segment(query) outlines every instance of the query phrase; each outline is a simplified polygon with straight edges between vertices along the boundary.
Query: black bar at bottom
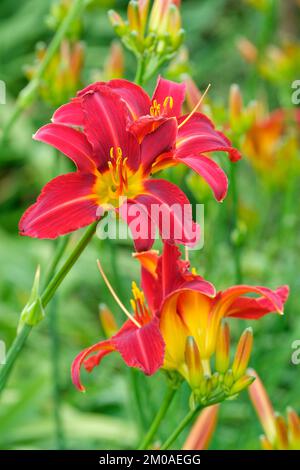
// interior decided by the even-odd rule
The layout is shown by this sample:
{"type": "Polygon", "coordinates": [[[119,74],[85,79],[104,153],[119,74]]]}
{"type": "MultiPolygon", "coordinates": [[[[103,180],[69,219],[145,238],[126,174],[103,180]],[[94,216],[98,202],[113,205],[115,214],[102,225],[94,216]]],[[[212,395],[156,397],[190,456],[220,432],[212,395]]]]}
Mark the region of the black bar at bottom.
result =
{"type": "Polygon", "coordinates": [[[295,451],[101,451],[52,451],[48,450],[40,451],[6,451],[4,450],[0,452],[0,468],[4,469],[14,464],[22,466],[19,468],[39,468],[39,469],[57,464],[70,464],[75,468],[82,468],[83,464],[87,468],[97,468],[105,466],[117,466],[120,468],[129,468],[133,469],[149,465],[153,466],[160,465],[200,465],[205,467],[209,467],[214,464],[229,464],[234,467],[246,463],[247,465],[281,463],[287,466],[289,462],[294,463],[299,463],[299,454],[295,451]]]}

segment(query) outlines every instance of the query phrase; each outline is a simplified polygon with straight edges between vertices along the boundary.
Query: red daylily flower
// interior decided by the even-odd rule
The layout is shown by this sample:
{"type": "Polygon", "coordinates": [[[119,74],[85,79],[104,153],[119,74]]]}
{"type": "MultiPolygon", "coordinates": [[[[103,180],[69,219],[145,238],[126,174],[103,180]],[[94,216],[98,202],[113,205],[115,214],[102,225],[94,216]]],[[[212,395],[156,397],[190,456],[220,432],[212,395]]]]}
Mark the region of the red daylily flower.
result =
{"type": "MultiPolygon", "coordinates": [[[[54,147],[69,157],[76,164],[77,172],[56,177],[45,186],[35,204],[26,211],[20,222],[20,234],[41,238],[54,238],[89,224],[101,217],[105,211],[112,208],[128,221],[130,217],[129,210],[134,203],[145,210],[144,219],[148,224],[151,216],[150,207],[155,204],[162,206],[164,215],[171,221],[170,238],[184,244],[197,241],[196,227],[192,222],[192,214],[187,216],[183,206],[191,207],[184,193],[176,186],[168,181],[149,178],[152,164],[162,155],[172,153],[175,146],[177,131],[177,122],[174,117],[166,118],[159,127],[139,140],[128,127],[130,116],[129,110],[123,99],[107,86],[101,86],[97,91],[89,90],[82,92],[77,100],[63,107],[64,116],[71,126],[57,122],[57,114],[52,123],[43,127],[35,134],[34,139],[44,142],[54,147]],[[171,207],[176,203],[181,207],[186,216],[184,221],[171,207]],[[122,205],[125,197],[127,203],[122,205]]],[[[147,236],[140,240],[137,236],[136,245],[137,249],[148,249],[153,244],[153,238],[147,236]]],[[[158,217],[156,223],[162,232],[162,219],[158,217]]]]}
{"type": "Polygon", "coordinates": [[[140,368],[144,373],[151,375],[161,368],[179,371],[186,379],[185,351],[187,337],[194,337],[202,359],[207,360],[215,352],[216,342],[222,319],[226,317],[234,317],[246,319],[257,319],[268,313],[275,312],[282,313],[284,303],[288,295],[288,286],[283,286],[274,291],[265,287],[240,285],[217,293],[213,285],[189,269],[189,262],[182,260],[178,247],[166,243],[161,257],[153,250],[133,255],[140,261],[142,269],[142,293],[134,284],[133,289],[134,299],[132,303],[133,319],[138,325],[129,319],[117,334],[110,339],[100,342],[81,352],[74,361],[72,368],[72,379],[78,390],[84,390],[80,380],[80,369],[83,364],[89,373],[109,352],[118,351],[128,366],[140,368]],[[243,297],[250,293],[259,294],[259,298],[243,297]]]}
{"type": "MultiPolygon", "coordinates": [[[[173,82],[160,77],[153,95],[152,100],[142,88],[126,80],[113,80],[105,83],[101,82],[94,83],[83,90],[69,103],[58,109],[53,116],[53,122],[60,123],[70,126],[84,126],[85,114],[82,105],[82,100],[87,93],[97,95],[98,91],[106,87],[121,98],[125,102],[128,109],[128,128],[137,138],[141,142],[145,136],[152,133],[171,118],[175,118],[176,126],[176,135],[173,147],[161,152],[156,158],[149,157],[148,162],[149,172],[154,173],[164,168],[180,164],[185,164],[205,179],[212,189],[217,200],[222,201],[226,196],[228,185],[227,177],[221,168],[210,158],[205,154],[213,152],[223,151],[228,153],[231,160],[236,161],[241,158],[240,153],[234,148],[224,134],[216,130],[212,122],[203,114],[196,112],[197,106],[193,112],[188,115],[181,115],[182,105],[185,98],[186,85],[173,82]]],[[[166,130],[159,135],[166,139],[167,135],[166,130]]],[[[153,142],[159,142],[153,134],[153,142]]]]}

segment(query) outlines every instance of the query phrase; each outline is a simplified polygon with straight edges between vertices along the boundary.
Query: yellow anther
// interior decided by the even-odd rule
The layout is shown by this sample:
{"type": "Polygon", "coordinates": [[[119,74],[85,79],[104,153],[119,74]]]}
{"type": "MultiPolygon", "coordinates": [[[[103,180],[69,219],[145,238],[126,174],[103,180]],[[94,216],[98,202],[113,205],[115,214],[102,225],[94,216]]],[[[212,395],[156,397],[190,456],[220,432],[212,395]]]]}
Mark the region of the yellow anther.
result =
{"type": "Polygon", "coordinates": [[[167,108],[172,109],[174,105],[174,101],[172,96],[167,96],[164,101],[163,104],[163,108],[167,108]]]}
{"type": "Polygon", "coordinates": [[[120,158],[122,158],[122,149],[119,147],[117,147],[117,151],[119,159],[120,158]]]}
{"type": "Polygon", "coordinates": [[[198,275],[197,274],[196,268],[193,267],[191,271],[194,276],[198,275]]]}
{"type": "Polygon", "coordinates": [[[158,104],[157,100],[153,100],[152,105],[150,108],[150,112],[151,116],[158,116],[160,115],[161,107],[159,103],[158,104]]]}
{"type": "Polygon", "coordinates": [[[114,157],[114,147],[111,147],[110,150],[110,157],[113,161],[114,157]]]}

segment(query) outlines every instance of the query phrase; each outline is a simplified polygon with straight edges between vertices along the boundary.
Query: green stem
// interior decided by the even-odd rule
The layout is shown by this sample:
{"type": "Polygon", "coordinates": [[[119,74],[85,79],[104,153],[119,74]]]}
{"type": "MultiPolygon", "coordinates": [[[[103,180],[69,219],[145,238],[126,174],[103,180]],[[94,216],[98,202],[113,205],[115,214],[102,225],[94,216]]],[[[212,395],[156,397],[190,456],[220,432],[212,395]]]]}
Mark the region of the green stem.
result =
{"type": "Polygon", "coordinates": [[[138,450],[146,450],[151,443],[165,415],[168,410],[170,405],[177,390],[174,386],[169,386],[163,401],[160,408],[153,421],[146,435],[143,440],[139,445],[138,450]]]}
{"type": "Polygon", "coordinates": [[[177,438],[181,433],[189,424],[193,422],[194,419],[199,413],[203,409],[216,404],[220,403],[226,399],[226,396],[221,393],[205,405],[199,404],[194,410],[190,410],[173,432],[160,448],[160,450],[167,450],[177,438]]]}
{"type": "Polygon", "coordinates": [[[133,368],[130,368],[130,376],[132,392],[135,401],[137,413],[138,422],[141,433],[144,433],[147,428],[147,424],[142,401],[142,397],[140,392],[139,381],[138,382],[139,376],[138,377],[139,371],[133,368]]]}
{"type": "Polygon", "coordinates": [[[49,283],[54,275],[59,262],[61,259],[65,251],[69,241],[69,237],[68,236],[64,236],[59,239],[53,258],[46,274],[45,283],[44,282],[45,288],[49,283]]]}
{"type": "Polygon", "coordinates": [[[164,443],[161,447],[160,450],[167,450],[177,438],[186,427],[193,421],[197,414],[201,411],[202,407],[203,406],[199,406],[192,410],[187,414],[174,431],[164,443]]]}
{"type": "Polygon", "coordinates": [[[42,305],[45,307],[53,297],[57,289],[67,274],[71,269],[86,247],[93,236],[96,230],[97,222],[94,222],[87,230],[79,242],[69,256],[63,265],[49,283],[41,296],[42,305]]]}
{"type": "Polygon", "coordinates": [[[1,143],[6,140],[12,127],[23,111],[33,100],[39,86],[42,78],[54,55],[58,49],[71,24],[78,15],[85,4],[86,0],[74,0],[71,5],[70,9],[64,20],[56,32],[52,40],[42,61],[41,61],[33,78],[28,84],[20,93],[17,99],[14,110],[4,127],[1,139],[1,143]]]}
{"type": "MultiPolygon", "coordinates": [[[[231,232],[238,229],[238,191],[236,177],[236,170],[235,163],[230,162],[230,181],[232,200],[232,228],[231,232]]],[[[236,283],[241,285],[242,281],[241,254],[241,249],[239,239],[236,244],[233,239],[231,242],[233,251],[235,270],[236,283]]]]}
{"type": "MultiPolygon", "coordinates": [[[[41,296],[41,301],[44,309],[53,297],[56,291],[87,245],[92,238],[96,230],[97,222],[96,222],[89,226],[85,233],[67,259],[59,270],[48,284],[41,296]]],[[[15,339],[11,347],[8,352],[6,364],[1,367],[0,374],[0,393],[4,388],[5,386],[13,367],[29,335],[31,331],[32,327],[28,325],[25,325],[15,339]]]]}
{"type": "Polygon", "coordinates": [[[143,86],[144,81],[144,77],[146,64],[145,57],[144,55],[140,55],[138,58],[137,65],[137,69],[135,78],[134,82],[140,86],[143,86]]]}
{"type": "Polygon", "coordinates": [[[60,360],[60,342],[58,324],[57,299],[59,297],[55,297],[52,301],[50,306],[49,317],[49,326],[51,337],[51,354],[53,393],[54,420],[55,430],[56,446],[58,450],[63,450],[65,447],[65,439],[62,419],[61,412],[61,398],[60,375],[60,370],[59,366],[60,360]]]}

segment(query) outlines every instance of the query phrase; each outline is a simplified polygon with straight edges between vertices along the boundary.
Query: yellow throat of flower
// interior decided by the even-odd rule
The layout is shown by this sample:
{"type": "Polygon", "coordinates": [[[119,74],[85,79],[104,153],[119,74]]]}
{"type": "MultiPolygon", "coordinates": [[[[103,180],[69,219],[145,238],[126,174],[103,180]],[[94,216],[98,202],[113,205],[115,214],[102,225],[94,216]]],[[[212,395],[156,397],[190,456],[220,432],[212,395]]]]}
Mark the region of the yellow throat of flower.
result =
{"type": "Polygon", "coordinates": [[[94,189],[94,191],[98,197],[99,205],[111,205],[114,207],[119,207],[121,197],[131,199],[144,192],[143,177],[142,168],[140,168],[134,172],[128,165],[128,157],[124,157],[121,147],[117,147],[116,153],[114,147],[111,147],[110,152],[110,158],[108,162],[108,169],[103,173],[97,173],[97,177],[94,189]]]}

